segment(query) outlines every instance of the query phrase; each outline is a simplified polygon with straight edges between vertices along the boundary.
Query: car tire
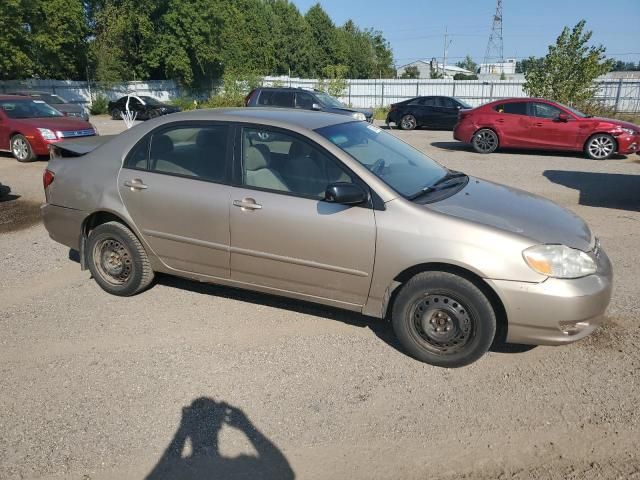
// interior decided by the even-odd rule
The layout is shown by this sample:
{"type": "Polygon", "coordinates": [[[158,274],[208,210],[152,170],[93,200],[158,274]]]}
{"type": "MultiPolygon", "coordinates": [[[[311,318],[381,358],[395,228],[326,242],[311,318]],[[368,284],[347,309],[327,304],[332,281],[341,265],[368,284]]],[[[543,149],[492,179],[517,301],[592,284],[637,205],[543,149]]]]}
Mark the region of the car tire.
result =
{"type": "Polygon", "coordinates": [[[122,118],[122,113],[119,108],[114,108],[110,113],[112,119],[115,120],[121,120],[122,118]]]}
{"type": "Polygon", "coordinates": [[[157,117],[161,115],[161,114],[159,111],[155,110],[150,110],[148,113],[148,119],[152,119],[157,117]]]}
{"type": "Polygon", "coordinates": [[[20,134],[15,134],[11,139],[10,146],[11,152],[14,157],[18,162],[25,163],[34,161],[37,159],[37,155],[34,152],[28,140],[24,136],[20,134]]]}
{"type": "Polygon", "coordinates": [[[431,271],[417,274],[403,285],[394,302],[392,310],[392,323],[394,331],[400,343],[409,355],[418,360],[438,367],[455,368],[465,366],[474,362],[483,356],[488,350],[494,339],[496,331],[496,316],[490,301],[474,283],[460,276],[447,272],[431,271]]]}
{"type": "Polygon", "coordinates": [[[497,133],[490,129],[485,128],[477,131],[474,135],[471,142],[472,146],[477,153],[487,154],[492,153],[496,151],[499,145],[499,139],[497,133]]]}
{"type": "Polygon", "coordinates": [[[399,128],[402,130],[414,130],[417,126],[417,122],[416,118],[412,115],[411,114],[407,114],[402,117],[399,124],[399,128]]]}
{"type": "Polygon", "coordinates": [[[144,247],[130,229],[118,222],[109,222],[100,225],[91,231],[88,237],[85,251],[86,262],[93,277],[101,288],[111,294],[119,296],[132,296],[146,289],[152,282],[154,274],[144,247]]]}
{"type": "Polygon", "coordinates": [[[611,157],[616,152],[617,148],[616,140],[609,134],[600,133],[592,136],[585,142],[584,152],[587,157],[594,160],[605,160],[611,157]]]}

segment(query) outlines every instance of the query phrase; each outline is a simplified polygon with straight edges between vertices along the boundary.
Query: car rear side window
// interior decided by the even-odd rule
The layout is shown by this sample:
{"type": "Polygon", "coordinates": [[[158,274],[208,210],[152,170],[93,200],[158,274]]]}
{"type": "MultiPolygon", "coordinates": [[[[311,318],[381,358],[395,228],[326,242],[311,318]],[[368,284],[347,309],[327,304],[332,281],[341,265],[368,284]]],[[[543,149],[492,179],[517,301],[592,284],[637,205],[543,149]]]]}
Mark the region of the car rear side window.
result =
{"type": "Polygon", "coordinates": [[[423,97],[421,104],[424,106],[432,107],[436,106],[436,98],[434,97],[425,97],[424,99],[423,97]]]}
{"type": "Polygon", "coordinates": [[[264,106],[268,106],[272,105],[272,99],[273,95],[275,92],[271,90],[262,90],[259,95],[257,102],[258,105],[264,106]]]}
{"type": "Polygon", "coordinates": [[[527,115],[527,102],[512,102],[510,103],[506,103],[497,105],[494,109],[499,113],[503,113],[521,115],[527,115]]]}
{"type": "Polygon", "coordinates": [[[146,169],[154,172],[195,178],[217,182],[224,182],[227,177],[227,151],[228,127],[224,125],[184,125],[175,127],[164,128],[153,133],[148,139],[137,144],[127,157],[126,166],[130,168],[146,169]]]}

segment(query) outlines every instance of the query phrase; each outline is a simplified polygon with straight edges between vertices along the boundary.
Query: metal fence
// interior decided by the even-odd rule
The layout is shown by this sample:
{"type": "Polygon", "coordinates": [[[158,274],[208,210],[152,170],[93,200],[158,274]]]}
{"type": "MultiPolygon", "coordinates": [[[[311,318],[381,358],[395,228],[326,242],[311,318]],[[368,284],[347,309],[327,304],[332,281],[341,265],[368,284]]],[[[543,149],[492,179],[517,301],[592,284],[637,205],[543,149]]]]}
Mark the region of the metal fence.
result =
{"type": "MultiPolygon", "coordinates": [[[[406,79],[347,80],[347,87],[340,100],[355,107],[368,108],[385,107],[394,103],[418,96],[439,95],[456,97],[474,106],[503,98],[518,97],[526,97],[522,80],[496,80],[490,81],[474,80],[420,79],[416,80],[406,79]]],[[[616,79],[614,80],[599,80],[595,82],[597,87],[596,100],[620,113],[640,113],[640,79],[616,79]]],[[[318,85],[318,80],[281,77],[264,77],[263,85],[279,85],[303,88],[313,88],[318,85]]]]}
{"type": "MultiPolygon", "coordinates": [[[[455,96],[474,106],[502,98],[527,96],[523,90],[523,80],[447,80],[425,79],[414,80],[408,79],[371,79],[369,80],[347,80],[347,87],[341,97],[342,101],[356,107],[368,108],[385,107],[391,104],[417,96],[436,95],[455,96]]],[[[169,80],[156,81],[128,82],[110,86],[106,88],[80,81],[39,80],[34,79],[21,81],[0,81],[0,94],[18,90],[40,90],[59,94],[69,101],[86,104],[91,102],[91,97],[97,92],[105,95],[110,99],[115,99],[129,92],[150,96],[165,101],[189,94],[174,82],[169,80]]],[[[595,81],[597,88],[596,100],[620,113],[640,113],[640,79],[603,79],[595,81]]],[[[312,89],[318,85],[318,80],[282,77],[264,77],[263,85],[279,85],[312,89]]]]}

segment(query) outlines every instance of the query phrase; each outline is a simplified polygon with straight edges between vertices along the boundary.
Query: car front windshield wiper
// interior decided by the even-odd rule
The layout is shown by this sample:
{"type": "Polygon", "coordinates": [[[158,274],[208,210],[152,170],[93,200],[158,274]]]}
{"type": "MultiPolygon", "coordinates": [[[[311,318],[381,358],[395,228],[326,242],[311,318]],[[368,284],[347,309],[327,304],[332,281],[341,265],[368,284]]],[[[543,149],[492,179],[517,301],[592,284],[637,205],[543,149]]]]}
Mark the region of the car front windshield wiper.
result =
{"type": "Polygon", "coordinates": [[[426,186],[414,194],[407,197],[410,200],[414,200],[423,195],[436,191],[458,185],[469,177],[462,172],[449,170],[446,174],[434,183],[428,186],[426,186]],[[461,179],[463,180],[456,180],[461,179]]]}

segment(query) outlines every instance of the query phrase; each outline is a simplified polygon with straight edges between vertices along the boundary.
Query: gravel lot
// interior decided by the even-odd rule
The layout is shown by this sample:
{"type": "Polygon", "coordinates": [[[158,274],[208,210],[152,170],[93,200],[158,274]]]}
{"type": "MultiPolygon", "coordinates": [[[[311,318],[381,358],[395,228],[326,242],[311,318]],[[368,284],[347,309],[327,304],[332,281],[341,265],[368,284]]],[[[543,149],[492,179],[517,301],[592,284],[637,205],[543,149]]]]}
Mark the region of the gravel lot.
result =
{"type": "MultiPolygon", "coordinates": [[[[151,290],[127,300],[106,295],[79,267],[68,249],[51,241],[36,214],[43,197],[41,179],[45,161],[22,165],[0,153],[0,182],[11,187],[13,196],[0,205],[0,479],[37,478],[107,479],[163,478],[168,470],[173,478],[428,479],[478,478],[523,479],[640,479],[640,350],[640,264],[637,253],[640,242],[640,155],[595,163],[578,156],[513,152],[479,156],[453,140],[449,131],[393,132],[450,168],[541,194],[569,208],[585,218],[600,238],[615,267],[616,284],[607,324],[589,339],[566,347],[511,348],[493,352],[466,369],[445,370],[418,363],[400,352],[388,325],[348,312],[162,276],[151,290]]],[[[123,124],[102,117],[93,120],[102,133],[117,131],[123,124]]]]}

